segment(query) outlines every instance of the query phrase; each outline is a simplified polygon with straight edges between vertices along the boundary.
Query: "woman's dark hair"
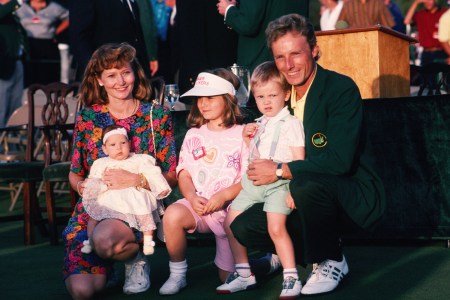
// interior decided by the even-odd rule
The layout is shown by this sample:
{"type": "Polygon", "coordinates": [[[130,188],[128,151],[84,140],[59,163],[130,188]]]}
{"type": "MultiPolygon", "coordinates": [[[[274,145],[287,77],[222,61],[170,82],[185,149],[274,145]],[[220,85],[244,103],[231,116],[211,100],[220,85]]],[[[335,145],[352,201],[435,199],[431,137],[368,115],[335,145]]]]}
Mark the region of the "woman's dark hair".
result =
{"type": "Polygon", "coordinates": [[[108,96],[104,88],[99,85],[98,80],[104,70],[115,68],[122,68],[129,63],[136,77],[132,93],[133,93],[133,97],[139,100],[148,100],[151,93],[151,88],[143,70],[136,58],[136,50],[127,43],[123,43],[119,44],[106,44],[99,47],[93,54],[86,68],[79,92],[79,98],[82,104],[86,106],[90,106],[94,104],[108,104],[108,96]]]}

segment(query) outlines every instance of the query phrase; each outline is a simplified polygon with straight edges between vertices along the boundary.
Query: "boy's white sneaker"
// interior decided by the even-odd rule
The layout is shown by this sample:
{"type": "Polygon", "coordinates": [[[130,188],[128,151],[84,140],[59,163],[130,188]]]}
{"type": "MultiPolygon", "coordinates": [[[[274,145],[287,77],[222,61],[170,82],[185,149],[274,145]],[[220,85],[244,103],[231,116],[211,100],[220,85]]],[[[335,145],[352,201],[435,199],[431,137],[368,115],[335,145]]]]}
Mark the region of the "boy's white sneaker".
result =
{"type": "Polygon", "coordinates": [[[123,288],[123,292],[126,294],[133,294],[143,292],[149,289],[150,285],[150,267],[146,257],[140,252],[139,252],[138,256],[132,261],[128,263],[125,263],[125,282],[123,288]]]}
{"type": "Polygon", "coordinates": [[[314,265],[313,270],[309,276],[305,285],[301,290],[301,294],[305,295],[309,295],[318,294],[329,292],[333,290],[337,287],[344,276],[348,274],[349,269],[344,255],[342,261],[338,262],[333,260],[326,260],[318,264],[314,265]]]}
{"type": "Polygon", "coordinates": [[[216,292],[219,294],[227,294],[246,290],[251,289],[256,287],[256,279],[254,274],[253,276],[253,274],[248,277],[242,277],[236,272],[232,273],[230,273],[227,278],[225,283],[216,288],[216,292]]]}
{"type": "Polygon", "coordinates": [[[171,274],[168,279],[163,285],[160,289],[159,292],[160,295],[173,295],[178,293],[179,291],[187,286],[186,277],[181,275],[173,275],[171,274]]]}
{"type": "Polygon", "coordinates": [[[302,287],[302,285],[299,279],[289,276],[283,282],[282,287],[282,291],[279,297],[280,300],[286,300],[295,299],[300,295],[302,287]]]}

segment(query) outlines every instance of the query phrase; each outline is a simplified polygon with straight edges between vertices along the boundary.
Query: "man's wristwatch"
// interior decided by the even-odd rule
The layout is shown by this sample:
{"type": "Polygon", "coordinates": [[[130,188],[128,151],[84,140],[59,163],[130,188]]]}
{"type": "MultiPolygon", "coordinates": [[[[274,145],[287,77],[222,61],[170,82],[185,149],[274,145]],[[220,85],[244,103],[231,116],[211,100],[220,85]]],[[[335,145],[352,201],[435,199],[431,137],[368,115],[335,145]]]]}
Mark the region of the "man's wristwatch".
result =
{"type": "Polygon", "coordinates": [[[277,168],[275,173],[278,179],[283,179],[282,175],[283,175],[282,163],[278,163],[277,168]]]}

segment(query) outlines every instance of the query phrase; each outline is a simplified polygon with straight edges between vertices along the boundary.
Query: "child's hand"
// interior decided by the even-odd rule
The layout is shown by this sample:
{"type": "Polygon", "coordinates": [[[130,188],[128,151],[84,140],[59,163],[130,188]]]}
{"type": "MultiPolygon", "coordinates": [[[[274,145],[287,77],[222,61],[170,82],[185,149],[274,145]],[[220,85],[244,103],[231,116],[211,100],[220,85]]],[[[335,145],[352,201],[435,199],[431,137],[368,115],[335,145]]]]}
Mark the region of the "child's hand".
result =
{"type": "Polygon", "coordinates": [[[286,204],[288,208],[292,209],[296,209],[295,202],[294,204],[294,199],[292,197],[290,193],[289,192],[286,198],[286,204]]]}
{"type": "Polygon", "coordinates": [[[196,196],[188,200],[191,204],[194,211],[200,216],[204,215],[203,214],[204,208],[208,201],[206,198],[200,196],[196,196]]]}
{"type": "Polygon", "coordinates": [[[209,200],[204,207],[203,214],[204,215],[210,214],[214,212],[218,211],[222,209],[226,201],[226,199],[222,197],[219,196],[219,194],[214,194],[209,200]]]}
{"type": "Polygon", "coordinates": [[[258,127],[257,123],[249,123],[245,125],[243,131],[243,138],[252,138],[255,136],[258,129],[258,127]]]}

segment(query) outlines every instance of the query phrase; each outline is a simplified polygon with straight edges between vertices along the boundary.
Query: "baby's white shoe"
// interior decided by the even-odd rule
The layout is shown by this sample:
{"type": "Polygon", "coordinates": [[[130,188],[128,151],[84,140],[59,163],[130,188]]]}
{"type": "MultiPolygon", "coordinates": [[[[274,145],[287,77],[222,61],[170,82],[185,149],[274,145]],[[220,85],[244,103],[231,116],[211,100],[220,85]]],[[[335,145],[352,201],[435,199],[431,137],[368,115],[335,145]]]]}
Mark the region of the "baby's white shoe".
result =
{"type": "Polygon", "coordinates": [[[150,255],[154,253],[154,249],[155,243],[153,240],[153,237],[151,236],[144,235],[143,248],[143,253],[146,255],[150,255]]]}
{"type": "Polygon", "coordinates": [[[81,252],[87,254],[91,253],[92,251],[92,247],[89,240],[85,240],[84,242],[83,240],[83,247],[81,248],[81,252]]]}

